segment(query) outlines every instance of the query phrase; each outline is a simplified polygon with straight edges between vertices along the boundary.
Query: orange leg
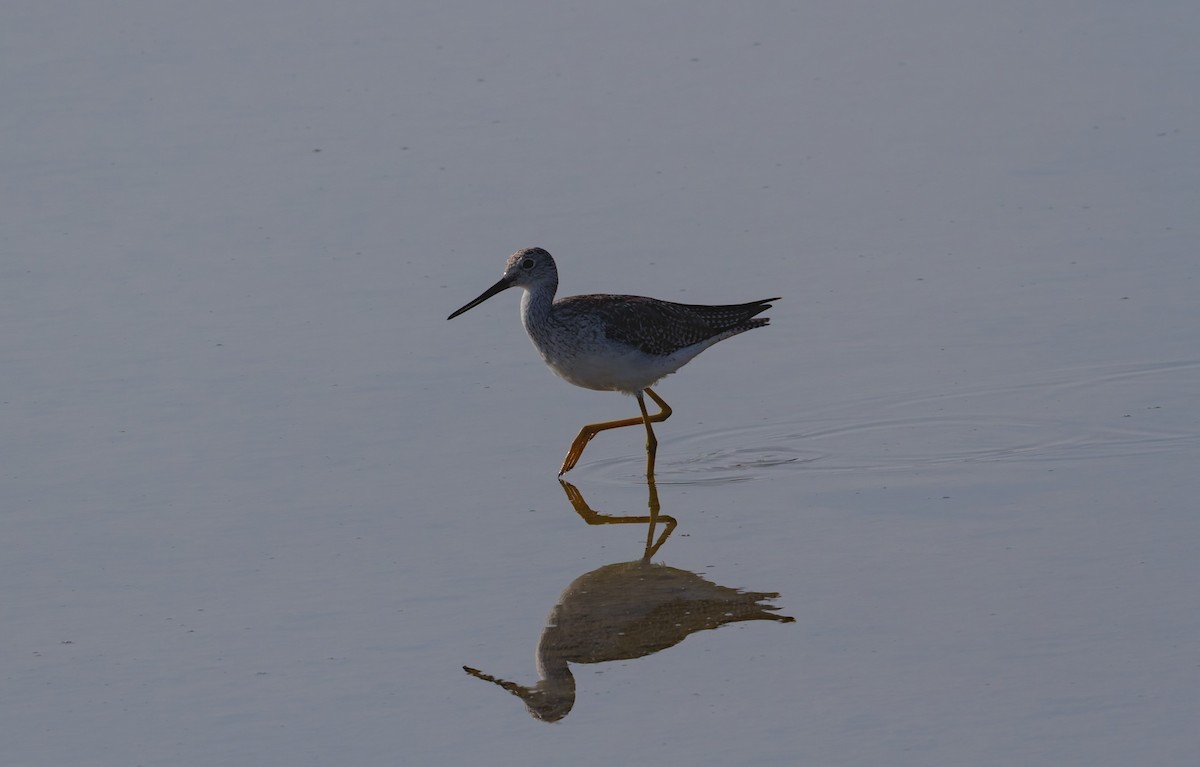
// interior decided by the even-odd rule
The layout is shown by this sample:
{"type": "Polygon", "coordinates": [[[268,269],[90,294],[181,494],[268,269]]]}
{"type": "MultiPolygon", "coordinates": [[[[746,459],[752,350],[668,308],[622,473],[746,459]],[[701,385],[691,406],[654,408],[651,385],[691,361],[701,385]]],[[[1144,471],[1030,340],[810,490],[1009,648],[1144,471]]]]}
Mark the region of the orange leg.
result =
{"type": "Polygon", "coordinates": [[[672,410],[663,399],[647,387],[644,391],[659,406],[660,412],[653,414],[648,413],[641,393],[636,394],[642,417],[585,425],[574,440],[563,462],[559,476],[572,469],[577,463],[587,443],[601,431],[640,424],[644,424],[647,432],[648,474],[652,474],[657,443],[650,423],[664,421],[672,414],[672,410]]]}

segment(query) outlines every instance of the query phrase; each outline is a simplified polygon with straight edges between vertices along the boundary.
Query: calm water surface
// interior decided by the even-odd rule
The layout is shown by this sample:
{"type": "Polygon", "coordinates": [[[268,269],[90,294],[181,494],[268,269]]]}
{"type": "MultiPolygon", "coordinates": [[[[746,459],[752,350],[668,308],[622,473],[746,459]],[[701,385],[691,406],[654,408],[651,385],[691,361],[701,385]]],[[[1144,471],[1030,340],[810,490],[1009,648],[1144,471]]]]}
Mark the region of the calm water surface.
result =
{"type": "Polygon", "coordinates": [[[0,146],[8,194],[0,210],[0,420],[0,619],[5,763],[74,765],[437,764],[1192,765],[1196,751],[1200,433],[1194,75],[1200,17],[1193,2],[1142,10],[955,4],[752,8],[535,5],[291,4],[262,0],[229,15],[217,5],[82,4],[69,19],[43,3],[0,24],[7,120],[0,146]],[[500,296],[449,324],[444,317],[494,282],[508,253],[535,244],[555,254],[566,293],[639,293],[687,303],[731,303],[780,294],[769,327],[722,342],[656,388],[675,410],[661,425],[655,487],[647,485],[638,428],[599,434],[563,486],[554,474],[581,424],[636,415],[634,399],[573,388],[551,376],[522,334],[515,295],[500,296]]]}

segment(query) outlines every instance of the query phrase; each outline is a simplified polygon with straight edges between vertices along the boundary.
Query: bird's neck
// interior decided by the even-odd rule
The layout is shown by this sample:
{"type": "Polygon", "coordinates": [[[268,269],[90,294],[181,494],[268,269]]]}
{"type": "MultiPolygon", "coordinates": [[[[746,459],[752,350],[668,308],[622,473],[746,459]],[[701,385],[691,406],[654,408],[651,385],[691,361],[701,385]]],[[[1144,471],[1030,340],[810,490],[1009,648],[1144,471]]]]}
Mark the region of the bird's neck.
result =
{"type": "Polygon", "coordinates": [[[526,330],[531,336],[536,334],[536,330],[546,326],[552,311],[553,301],[557,286],[553,284],[547,284],[524,290],[521,301],[521,312],[522,322],[526,330]]]}

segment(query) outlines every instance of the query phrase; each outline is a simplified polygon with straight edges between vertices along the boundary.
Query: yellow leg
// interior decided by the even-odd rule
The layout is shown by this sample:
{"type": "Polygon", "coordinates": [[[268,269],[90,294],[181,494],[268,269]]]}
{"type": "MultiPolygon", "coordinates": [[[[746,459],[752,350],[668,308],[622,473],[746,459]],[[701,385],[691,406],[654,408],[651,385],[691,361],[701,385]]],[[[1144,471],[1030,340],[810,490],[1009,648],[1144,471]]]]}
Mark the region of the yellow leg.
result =
{"type": "Polygon", "coordinates": [[[652,483],[653,481],[657,442],[651,426],[651,421],[644,402],[644,399],[639,392],[637,399],[640,408],[647,433],[647,440],[646,444],[647,456],[647,466],[646,471],[648,482],[652,483]]]}
{"type": "Polygon", "coordinates": [[[649,415],[640,392],[637,396],[642,417],[625,419],[586,425],[581,430],[573,442],[563,462],[559,476],[572,469],[577,463],[587,443],[600,431],[640,424],[644,424],[647,431],[648,473],[653,473],[653,458],[657,444],[650,423],[665,421],[673,412],[666,402],[647,387],[644,391],[659,407],[661,412],[649,415]]]}

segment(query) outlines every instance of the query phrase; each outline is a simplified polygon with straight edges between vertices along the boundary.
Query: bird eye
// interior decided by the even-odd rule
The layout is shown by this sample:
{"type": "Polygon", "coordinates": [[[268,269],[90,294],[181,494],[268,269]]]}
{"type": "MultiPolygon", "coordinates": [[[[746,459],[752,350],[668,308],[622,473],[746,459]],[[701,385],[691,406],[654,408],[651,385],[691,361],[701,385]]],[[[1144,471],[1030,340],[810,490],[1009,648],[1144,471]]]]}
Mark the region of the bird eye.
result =
{"type": "Polygon", "coordinates": [[[532,259],[526,258],[521,264],[522,269],[529,270],[533,268],[535,262],[532,259]]]}

